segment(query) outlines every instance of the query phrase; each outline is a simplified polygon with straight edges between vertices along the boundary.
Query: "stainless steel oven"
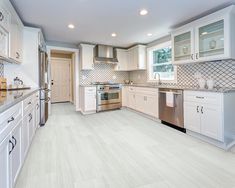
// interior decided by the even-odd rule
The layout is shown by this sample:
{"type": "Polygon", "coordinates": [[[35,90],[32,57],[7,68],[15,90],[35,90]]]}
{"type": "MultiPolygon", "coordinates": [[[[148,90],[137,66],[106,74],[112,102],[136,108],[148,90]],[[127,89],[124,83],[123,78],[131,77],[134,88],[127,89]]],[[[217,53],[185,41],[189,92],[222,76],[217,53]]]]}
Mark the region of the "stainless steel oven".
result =
{"type": "Polygon", "coordinates": [[[116,85],[97,85],[97,111],[103,111],[108,110],[121,108],[122,104],[121,87],[119,84],[114,84],[116,85]]]}

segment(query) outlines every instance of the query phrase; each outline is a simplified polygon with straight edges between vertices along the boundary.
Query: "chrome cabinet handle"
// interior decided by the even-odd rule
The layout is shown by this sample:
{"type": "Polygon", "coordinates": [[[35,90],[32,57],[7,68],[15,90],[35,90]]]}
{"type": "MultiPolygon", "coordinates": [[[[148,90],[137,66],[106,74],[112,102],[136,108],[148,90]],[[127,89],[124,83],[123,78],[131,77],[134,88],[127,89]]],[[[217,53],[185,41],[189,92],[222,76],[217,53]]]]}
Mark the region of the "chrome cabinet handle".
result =
{"type": "Polygon", "coordinates": [[[204,114],[203,107],[202,105],[201,109],[201,113],[204,114]]]}
{"type": "Polygon", "coordinates": [[[196,53],[196,59],[198,59],[198,53],[196,53]]]}
{"type": "Polygon", "coordinates": [[[20,57],[20,55],[17,51],[16,53],[16,58],[19,59],[20,57]]]}
{"type": "Polygon", "coordinates": [[[9,152],[9,156],[11,154],[14,149],[15,146],[11,140],[9,140],[9,142],[11,145],[11,150],[9,152]]]}
{"type": "Polygon", "coordinates": [[[193,60],[194,59],[194,55],[192,53],[191,55],[191,59],[193,60]]]}
{"type": "Polygon", "coordinates": [[[32,103],[33,102],[28,102],[28,105],[31,105],[32,103]]]}
{"type": "Polygon", "coordinates": [[[17,145],[17,141],[13,135],[12,138],[14,140],[15,144],[14,143],[15,147],[17,145]]]}
{"type": "Polygon", "coordinates": [[[30,112],[29,117],[30,117],[29,122],[31,122],[32,118],[32,114],[30,112]]]}
{"type": "Polygon", "coordinates": [[[0,12],[0,21],[3,21],[4,20],[4,16],[2,12],[0,12]]]}
{"type": "Polygon", "coordinates": [[[204,97],[202,97],[196,96],[197,99],[204,99],[204,97]]]}
{"type": "Polygon", "coordinates": [[[197,113],[199,113],[199,106],[197,106],[197,113]]]}
{"type": "Polygon", "coordinates": [[[12,118],[6,122],[9,123],[15,120],[14,117],[10,117],[12,118]]]}

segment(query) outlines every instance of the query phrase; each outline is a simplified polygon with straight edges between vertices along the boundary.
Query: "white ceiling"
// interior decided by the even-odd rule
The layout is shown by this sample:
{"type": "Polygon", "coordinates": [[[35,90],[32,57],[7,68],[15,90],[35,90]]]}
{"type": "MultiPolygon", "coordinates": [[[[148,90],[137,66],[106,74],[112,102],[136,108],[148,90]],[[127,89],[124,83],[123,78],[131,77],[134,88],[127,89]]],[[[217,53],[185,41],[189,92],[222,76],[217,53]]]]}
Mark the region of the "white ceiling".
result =
{"type": "Polygon", "coordinates": [[[162,36],[167,35],[172,27],[188,20],[210,10],[232,3],[232,0],[147,0],[11,0],[26,25],[40,26],[44,32],[47,41],[51,41],[64,42],[72,44],[77,44],[80,42],[85,42],[106,44],[125,47],[130,46],[136,43],[148,43],[162,36]],[[143,8],[147,9],[150,13],[146,16],[139,16],[139,10],[143,8]],[[67,25],[72,22],[76,28],[73,30],[68,30],[67,25]],[[118,36],[115,39],[110,36],[112,32],[116,32],[118,36]],[[151,33],[154,35],[150,37],[146,33],[151,33]]]}

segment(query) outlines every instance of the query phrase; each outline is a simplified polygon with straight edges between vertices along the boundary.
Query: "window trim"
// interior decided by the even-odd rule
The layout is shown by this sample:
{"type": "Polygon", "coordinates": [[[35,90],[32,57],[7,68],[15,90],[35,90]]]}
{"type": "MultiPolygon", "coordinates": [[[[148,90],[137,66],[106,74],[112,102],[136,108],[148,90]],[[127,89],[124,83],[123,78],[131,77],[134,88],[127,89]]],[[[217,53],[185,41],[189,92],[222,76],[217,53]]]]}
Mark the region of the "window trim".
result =
{"type": "MultiPolygon", "coordinates": [[[[158,82],[158,81],[151,78],[150,74],[152,74],[152,66],[153,66],[151,62],[150,64],[150,58],[153,58],[148,55],[152,52],[152,51],[167,47],[172,46],[172,42],[170,41],[166,41],[168,42],[161,43],[148,48],[147,49],[147,74],[148,80],[146,81],[150,83],[154,83],[158,82]]],[[[177,83],[177,66],[173,65],[174,67],[174,80],[165,79],[161,79],[161,82],[166,83],[177,83]]]]}

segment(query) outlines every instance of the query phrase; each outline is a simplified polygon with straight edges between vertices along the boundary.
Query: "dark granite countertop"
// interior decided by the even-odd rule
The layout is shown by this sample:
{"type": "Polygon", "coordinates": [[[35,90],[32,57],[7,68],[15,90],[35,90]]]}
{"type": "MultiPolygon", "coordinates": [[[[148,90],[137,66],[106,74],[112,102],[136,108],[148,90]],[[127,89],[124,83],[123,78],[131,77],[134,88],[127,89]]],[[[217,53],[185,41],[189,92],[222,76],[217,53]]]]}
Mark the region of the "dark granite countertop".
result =
{"type": "Polygon", "coordinates": [[[26,98],[28,97],[39,90],[38,88],[34,88],[30,89],[24,90],[6,91],[0,91],[0,113],[1,113],[18,103],[22,101],[26,98]]]}

